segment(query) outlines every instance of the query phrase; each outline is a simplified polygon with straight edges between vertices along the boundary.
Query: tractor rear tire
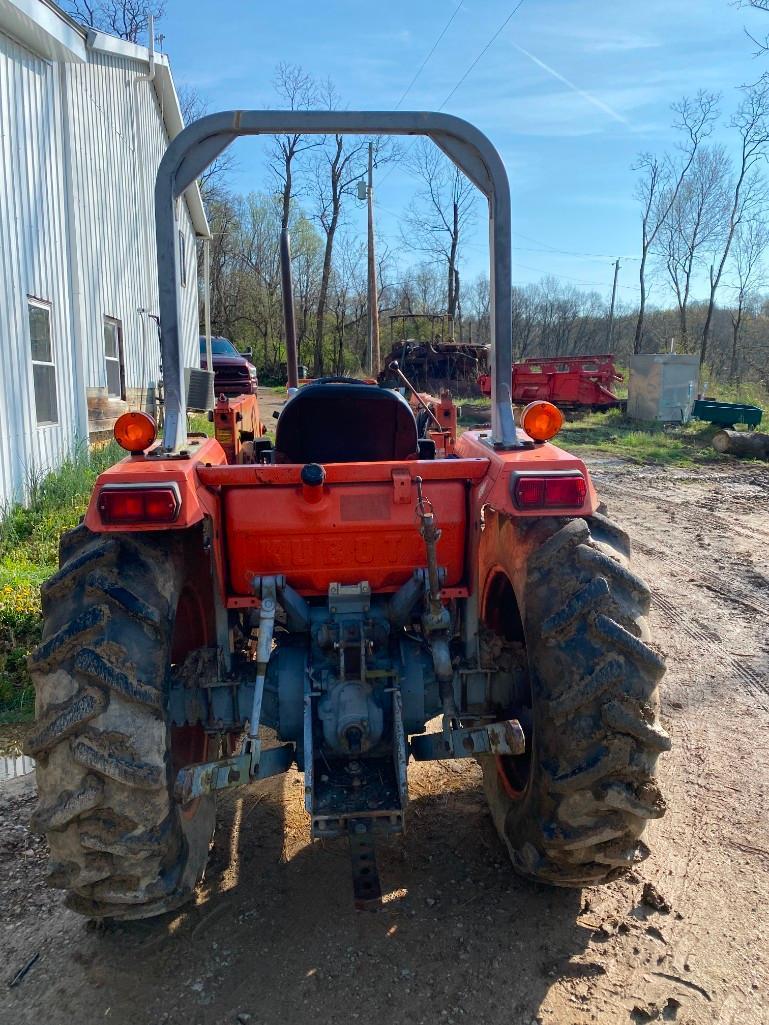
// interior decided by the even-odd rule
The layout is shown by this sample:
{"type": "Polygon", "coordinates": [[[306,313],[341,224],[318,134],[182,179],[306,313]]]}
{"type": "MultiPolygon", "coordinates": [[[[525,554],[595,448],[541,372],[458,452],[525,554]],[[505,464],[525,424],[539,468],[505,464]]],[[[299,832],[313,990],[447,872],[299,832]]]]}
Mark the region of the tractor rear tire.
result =
{"type": "MultiPolygon", "coordinates": [[[[27,752],[36,758],[39,801],[32,826],[47,836],[50,849],[49,884],[67,891],[67,906],[91,918],[145,919],[173,909],[190,899],[203,874],[215,823],[215,799],[206,796],[183,809],[173,800],[174,732],[166,722],[166,689],[172,662],[182,661],[188,650],[204,645],[210,637],[210,604],[199,591],[206,562],[188,547],[193,535],[98,535],[81,525],[61,538],[59,571],[42,588],[44,623],[42,642],[30,661],[36,692],[37,723],[27,742],[27,752]]],[[[183,727],[184,762],[204,760],[208,739],[199,727],[183,727]]]]}
{"type": "Polygon", "coordinates": [[[665,670],[664,659],[649,645],[646,619],[650,598],[648,586],[628,569],[630,546],[627,534],[600,513],[587,519],[520,521],[492,512],[487,515],[480,548],[483,625],[498,635],[496,644],[519,650],[528,666],[528,695],[507,713],[521,712],[528,752],[519,758],[481,757],[484,786],[494,823],[518,872],[532,880],[572,887],[605,883],[625,873],[649,853],[640,837],[648,820],[662,817],[666,807],[654,775],[658,755],[670,747],[670,738],[657,722],[659,705],[658,684],[665,670]]]}

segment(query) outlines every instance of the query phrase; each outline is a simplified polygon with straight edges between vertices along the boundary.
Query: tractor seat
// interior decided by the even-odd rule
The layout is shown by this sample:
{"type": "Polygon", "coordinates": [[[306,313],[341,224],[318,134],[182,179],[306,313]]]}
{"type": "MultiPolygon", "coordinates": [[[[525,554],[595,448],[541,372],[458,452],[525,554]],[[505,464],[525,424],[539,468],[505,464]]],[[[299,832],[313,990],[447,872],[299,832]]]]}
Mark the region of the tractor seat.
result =
{"type": "Polygon", "coordinates": [[[416,420],[408,403],[399,393],[376,385],[345,378],[328,378],[303,386],[286,404],[280,414],[276,429],[275,458],[278,463],[335,463],[388,461],[415,458],[418,450],[416,420]]]}

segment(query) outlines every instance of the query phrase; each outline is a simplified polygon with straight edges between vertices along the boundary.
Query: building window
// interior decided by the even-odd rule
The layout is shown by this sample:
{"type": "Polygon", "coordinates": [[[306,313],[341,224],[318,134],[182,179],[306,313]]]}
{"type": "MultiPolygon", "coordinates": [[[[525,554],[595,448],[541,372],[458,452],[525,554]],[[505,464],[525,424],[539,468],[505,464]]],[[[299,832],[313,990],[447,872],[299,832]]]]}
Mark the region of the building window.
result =
{"type": "Polygon", "coordinates": [[[37,425],[48,425],[58,423],[56,372],[51,334],[51,309],[49,305],[31,298],[28,302],[28,314],[37,425]]]}
{"type": "Polygon", "coordinates": [[[122,329],[121,322],[112,318],[104,317],[104,346],[108,394],[110,398],[122,399],[126,398],[122,329]]]}
{"type": "Polygon", "coordinates": [[[180,282],[183,287],[187,285],[187,272],[186,261],[185,240],[183,232],[180,229],[178,233],[179,254],[180,276],[180,282]]]}

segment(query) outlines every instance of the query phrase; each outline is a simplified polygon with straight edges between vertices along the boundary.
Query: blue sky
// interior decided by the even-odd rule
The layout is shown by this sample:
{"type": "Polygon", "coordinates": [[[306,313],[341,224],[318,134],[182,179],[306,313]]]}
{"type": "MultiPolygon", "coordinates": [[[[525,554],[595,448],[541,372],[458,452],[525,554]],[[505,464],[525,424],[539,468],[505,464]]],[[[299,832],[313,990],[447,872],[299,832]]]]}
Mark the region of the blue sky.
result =
{"type": "MultiPolygon", "coordinates": [[[[723,92],[724,123],[737,101],[736,86],[755,79],[769,63],[755,58],[744,28],[762,36],[769,32],[769,16],[719,0],[526,0],[444,109],[475,122],[498,146],[507,166],[512,191],[515,283],[526,283],[551,273],[582,287],[609,292],[614,257],[622,257],[619,298],[632,302],[636,294],[639,223],[631,165],[639,150],[663,151],[674,143],[669,103],[700,88],[723,92]]],[[[456,0],[391,0],[387,3],[294,1],[286,5],[226,0],[214,5],[197,0],[170,0],[161,26],[178,85],[194,85],[213,109],[271,106],[273,69],[279,60],[297,63],[319,78],[331,77],[349,108],[386,109],[394,107],[456,6],[456,0]]],[[[513,8],[513,0],[466,0],[403,104],[403,109],[437,109],[513,8]]],[[[416,186],[407,175],[395,170],[376,191],[379,233],[398,250],[398,218],[416,186]]],[[[264,144],[250,139],[236,144],[238,167],[232,185],[241,192],[266,187],[264,144]]],[[[464,280],[486,268],[487,256],[483,207],[464,254],[464,280]]],[[[350,229],[365,235],[364,211],[350,209],[350,229]]],[[[727,144],[732,139],[725,123],[717,134],[727,144]]],[[[658,302],[665,298],[661,284],[656,290],[658,302]]]]}

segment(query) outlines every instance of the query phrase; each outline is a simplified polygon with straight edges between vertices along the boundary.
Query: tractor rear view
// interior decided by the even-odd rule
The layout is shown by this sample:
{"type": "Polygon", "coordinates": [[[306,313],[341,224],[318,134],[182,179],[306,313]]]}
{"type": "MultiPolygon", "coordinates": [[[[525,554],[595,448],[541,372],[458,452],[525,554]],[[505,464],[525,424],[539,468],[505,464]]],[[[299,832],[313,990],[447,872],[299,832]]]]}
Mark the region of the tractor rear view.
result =
{"type": "Polygon", "coordinates": [[[630,570],[628,535],[603,515],[585,464],[550,443],[562,419],[549,403],[533,403],[516,428],[511,405],[510,198],[504,166],[486,137],[465,122],[444,114],[241,111],[212,115],[192,124],[173,141],[158,171],[156,205],[166,417],[162,442],[142,414],[127,414],[117,430],[129,455],[98,478],[84,524],[61,539],[61,569],[44,587],[44,640],[33,658],[38,721],[27,748],[38,760],[39,805],[35,819],[51,846],[50,883],[67,891],[68,905],[90,917],[139,918],[160,914],[190,899],[205,870],[218,792],[299,767],[312,837],[349,837],[356,904],[377,907],[376,837],[402,831],[408,807],[408,760],[477,758],[491,814],[516,871],[534,880],[572,887],[607,882],[645,857],[642,829],[665,808],[655,777],[656,758],[670,743],[656,719],[663,662],[648,641],[649,588],[630,570]],[[456,436],[456,410],[446,396],[418,421],[402,395],[377,385],[330,378],[306,386],[289,398],[278,420],[274,445],[263,438],[254,397],[221,402],[214,415],[217,438],[186,437],[177,290],[174,200],[236,136],[285,132],[428,135],[487,196],[492,224],[492,428],[456,436]]]}

